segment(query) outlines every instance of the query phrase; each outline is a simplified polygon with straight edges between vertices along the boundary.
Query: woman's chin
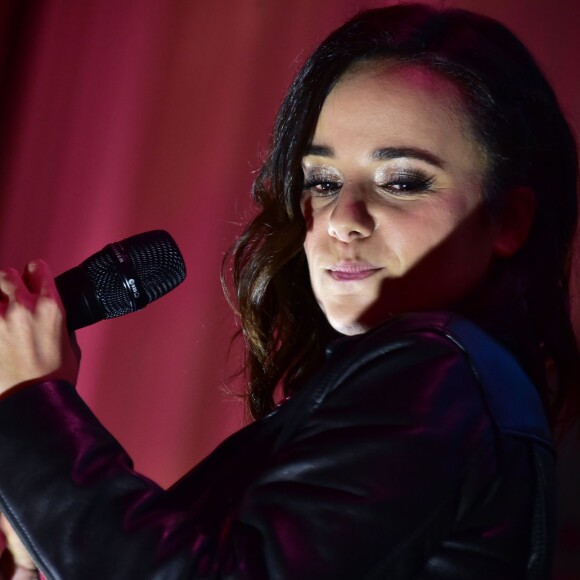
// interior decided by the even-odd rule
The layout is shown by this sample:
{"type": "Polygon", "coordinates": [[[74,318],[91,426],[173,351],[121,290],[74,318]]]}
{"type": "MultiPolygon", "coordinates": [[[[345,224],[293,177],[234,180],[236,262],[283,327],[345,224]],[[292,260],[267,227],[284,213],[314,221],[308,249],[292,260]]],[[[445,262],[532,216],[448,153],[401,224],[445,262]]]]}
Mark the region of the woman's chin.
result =
{"type": "Polygon", "coordinates": [[[331,326],[338,332],[344,335],[351,336],[362,334],[366,332],[372,328],[372,325],[365,324],[359,320],[355,319],[329,319],[328,320],[331,326]]]}
{"type": "Polygon", "coordinates": [[[325,315],[330,325],[338,332],[345,335],[350,336],[361,334],[366,332],[382,324],[397,315],[395,312],[373,312],[368,309],[359,315],[345,316],[345,312],[332,312],[334,313],[325,312],[325,315]]]}

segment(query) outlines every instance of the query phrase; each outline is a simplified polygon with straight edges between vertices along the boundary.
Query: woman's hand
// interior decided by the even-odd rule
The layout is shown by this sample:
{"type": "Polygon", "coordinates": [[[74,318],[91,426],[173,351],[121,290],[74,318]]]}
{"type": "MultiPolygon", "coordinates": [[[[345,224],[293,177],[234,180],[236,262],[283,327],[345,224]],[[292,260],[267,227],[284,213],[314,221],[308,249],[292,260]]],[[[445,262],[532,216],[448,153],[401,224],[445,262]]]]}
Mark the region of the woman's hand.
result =
{"type": "Polygon", "coordinates": [[[40,260],[29,262],[21,277],[14,268],[0,269],[0,395],[17,385],[33,381],[53,378],[66,380],[75,385],[78,372],[79,360],[79,351],[75,341],[70,337],[66,326],[64,310],[52,275],[46,263],[40,260]]]}
{"type": "MultiPolygon", "coordinates": [[[[34,580],[38,578],[37,567],[26,549],[10,525],[1,513],[0,515],[0,535],[4,537],[5,548],[9,553],[8,561],[5,569],[0,571],[0,580],[34,580]],[[6,576],[1,576],[3,572],[6,576]]],[[[4,552],[0,550],[0,557],[4,552]]]]}
{"type": "MultiPolygon", "coordinates": [[[[11,267],[0,271],[0,396],[16,386],[39,380],[52,378],[67,380],[75,385],[78,372],[80,353],[73,337],[69,336],[63,307],[51,273],[45,262],[38,260],[28,264],[22,276],[11,267]]],[[[4,538],[5,551],[0,572],[0,580],[32,580],[38,578],[37,569],[23,544],[5,518],[0,513],[0,539],[4,538]]]]}

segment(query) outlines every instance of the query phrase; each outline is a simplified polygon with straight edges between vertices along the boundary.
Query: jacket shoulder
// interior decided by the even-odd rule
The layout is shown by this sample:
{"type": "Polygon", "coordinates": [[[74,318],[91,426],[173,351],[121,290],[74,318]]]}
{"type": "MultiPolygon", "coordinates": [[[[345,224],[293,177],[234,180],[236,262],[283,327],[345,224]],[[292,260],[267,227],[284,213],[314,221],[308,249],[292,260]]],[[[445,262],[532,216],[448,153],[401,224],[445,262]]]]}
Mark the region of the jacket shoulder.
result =
{"type": "MultiPolygon", "coordinates": [[[[537,389],[513,354],[504,346],[472,322],[454,313],[444,312],[411,313],[393,320],[370,332],[354,346],[351,367],[361,366],[362,360],[374,361],[374,365],[380,365],[380,359],[391,353],[408,351],[410,363],[418,369],[422,365],[432,366],[434,370],[444,360],[466,365],[483,398],[491,420],[502,435],[527,437],[551,448],[552,443],[543,405],[537,389]]],[[[345,348],[340,343],[330,350],[345,348]]]]}

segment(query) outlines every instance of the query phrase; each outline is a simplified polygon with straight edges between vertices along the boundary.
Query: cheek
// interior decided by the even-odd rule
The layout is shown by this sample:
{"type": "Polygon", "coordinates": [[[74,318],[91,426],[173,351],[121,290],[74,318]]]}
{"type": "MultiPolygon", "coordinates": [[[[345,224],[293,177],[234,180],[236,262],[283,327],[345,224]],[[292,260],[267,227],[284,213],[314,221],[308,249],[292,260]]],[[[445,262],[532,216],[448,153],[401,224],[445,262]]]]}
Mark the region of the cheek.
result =
{"type": "Polygon", "coordinates": [[[319,237],[313,229],[308,229],[304,240],[303,247],[307,260],[308,268],[311,274],[314,270],[314,264],[315,264],[319,246],[319,237]]]}
{"type": "Polygon", "coordinates": [[[470,207],[462,199],[450,203],[429,203],[421,207],[415,205],[412,210],[397,213],[396,219],[391,215],[389,223],[384,225],[382,236],[382,246],[385,253],[389,258],[393,274],[401,276],[418,267],[421,273],[425,275],[431,272],[434,277],[440,277],[444,270],[448,269],[450,262],[462,267],[469,267],[472,260],[480,262],[478,245],[487,246],[486,239],[481,237],[485,230],[480,225],[479,211],[470,207]]]}
{"type": "Polygon", "coordinates": [[[408,267],[442,243],[451,233],[455,227],[455,222],[450,214],[441,208],[431,207],[420,208],[414,207],[413,211],[399,212],[395,216],[391,215],[389,220],[383,220],[382,236],[382,244],[386,251],[402,260],[401,265],[408,267]]]}
{"type": "Polygon", "coordinates": [[[307,231],[310,231],[313,227],[313,212],[312,199],[309,197],[302,197],[300,205],[302,214],[304,218],[306,226],[307,231]]]}
{"type": "Polygon", "coordinates": [[[323,212],[314,212],[311,203],[307,202],[303,204],[303,212],[306,223],[306,233],[303,246],[305,251],[310,269],[317,255],[321,253],[327,245],[329,241],[327,220],[323,212]]]}
{"type": "Polygon", "coordinates": [[[311,275],[313,270],[313,266],[316,245],[316,234],[314,230],[314,220],[311,198],[301,199],[301,209],[304,217],[306,228],[306,235],[303,243],[303,247],[307,261],[308,269],[311,275]]]}
{"type": "Polygon", "coordinates": [[[418,243],[426,245],[435,245],[441,243],[447,238],[464,231],[467,226],[473,227],[475,216],[480,214],[478,204],[472,204],[462,196],[450,196],[450,198],[435,200],[439,203],[433,203],[426,206],[412,216],[408,223],[403,224],[406,231],[412,233],[418,243]]]}

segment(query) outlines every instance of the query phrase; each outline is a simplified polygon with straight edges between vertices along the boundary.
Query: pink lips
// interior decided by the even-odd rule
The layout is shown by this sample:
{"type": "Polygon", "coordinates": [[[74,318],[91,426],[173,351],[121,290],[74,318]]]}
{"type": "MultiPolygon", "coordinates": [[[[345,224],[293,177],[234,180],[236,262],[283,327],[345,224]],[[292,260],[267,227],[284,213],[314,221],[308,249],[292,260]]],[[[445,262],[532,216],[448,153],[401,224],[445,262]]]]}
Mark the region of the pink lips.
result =
{"type": "Polygon", "coordinates": [[[367,263],[361,262],[344,262],[331,266],[328,270],[329,273],[334,280],[341,281],[353,281],[366,279],[374,274],[381,269],[367,263]]]}

